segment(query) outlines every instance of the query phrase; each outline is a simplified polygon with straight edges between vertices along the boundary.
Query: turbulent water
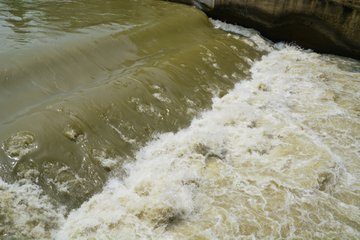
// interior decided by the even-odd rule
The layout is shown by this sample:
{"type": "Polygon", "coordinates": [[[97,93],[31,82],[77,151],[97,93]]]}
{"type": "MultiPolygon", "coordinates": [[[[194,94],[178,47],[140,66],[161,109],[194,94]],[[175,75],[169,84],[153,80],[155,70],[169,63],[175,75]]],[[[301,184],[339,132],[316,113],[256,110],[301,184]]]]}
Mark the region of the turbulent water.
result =
{"type": "Polygon", "coordinates": [[[142,0],[62,0],[0,0],[0,239],[7,239],[228,239],[360,239],[360,77],[360,61],[330,55],[322,55],[290,45],[266,41],[256,31],[208,19],[205,14],[195,8],[162,1],[142,0]]]}

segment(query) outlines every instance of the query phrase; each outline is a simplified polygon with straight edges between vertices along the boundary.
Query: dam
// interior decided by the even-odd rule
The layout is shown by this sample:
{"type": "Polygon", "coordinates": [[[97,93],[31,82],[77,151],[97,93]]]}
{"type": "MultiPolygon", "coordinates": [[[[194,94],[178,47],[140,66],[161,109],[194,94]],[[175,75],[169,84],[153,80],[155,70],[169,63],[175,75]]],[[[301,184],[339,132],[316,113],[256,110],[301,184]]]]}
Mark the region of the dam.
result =
{"type": "Polygon", "coordinates": [[[232,0],[171,0],[175,2],[181,2],[196,6],[205,11],[211,17],[231,23],[235,23],[242,26],[256,29],[264,36],[276,42],[281,41],[292,42],[305,48],[311,48],[318,52],[335,54],[360,59],[360,1],[356,0],[351,1],[329,0],[232,0]]]}
{"type": "MultiPolygon", "coordinates": [[[[293,40],[281,41],[269,40],[265,33],[230,22],[209,17],[212,7],[215,15],[218,7],[202,2],[191,3],[197,7],[172,2],[152,0],[23,0],[16,1],[0,0],[0,238],[4,240],[25,239],[209,239],[360,239],[360,62],[356,59],[298,46],[293,40]]],[[[264,9],[255,16],[273,16],[264,9]]],[[[280,1],[274,2],[272,11],[278,10],[280,1]]],[[[256,9],[247,8],[248,14],[256,9]]]]}

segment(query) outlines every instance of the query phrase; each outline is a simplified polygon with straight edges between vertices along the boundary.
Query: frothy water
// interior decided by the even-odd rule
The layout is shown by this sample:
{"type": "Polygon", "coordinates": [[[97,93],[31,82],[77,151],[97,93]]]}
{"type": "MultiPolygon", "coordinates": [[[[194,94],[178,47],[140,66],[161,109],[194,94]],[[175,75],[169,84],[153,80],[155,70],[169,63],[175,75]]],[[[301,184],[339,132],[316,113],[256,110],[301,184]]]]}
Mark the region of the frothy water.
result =
{"type": "MultiPolygon", "coordinates": [[[[211,111],[203,113],[201,117],[192,121],[191,126],[175,134],[169,133],[160,135],[137,153],[135,162],[126,165],[127,176],[123,181],[113,178],[107,184],[102,193],[96,195],[78,209],[70,214],[65,224],[56,236],[60,238],[121,238],[206,239],[250,239],[254,238],[325,239],[339,238],[354,239],[359,237],[360,204],[359,199],[359,136],[360,124],[356,104],[349,106],[349,100],[359,103],[360,73],[341,70],[337,65],[344,62],[334,57],[304,52],[294,47],[287,47],[279,51],[274,51],[251,67],[251,80],[237,84],[233,91],[221,98],[214,98],[211,111]]],[[[348,67],[358,62],[349,62],[348,67]]]]}
{"type": "MultiPolygon", "coordinates": [[[[62,206],[58,206],[52,202],[50,198],[44,195],[42,189],[28,180],[21,180],[13,184],[9,184],[5,182],[0,178],[0,199],[1,219],[0,232],[2,237],[19,238],[25,238],[29,239],[38,238],[51,238],[51,232],[64,224],[65,220],[64,216],[67,210],[62,206]]],[[[25,174],[31,175],[32,171],[25,174]]]]}
{"type": "MultiPolygon", "coordinates": [[[[322,55],[281,43],[274,44],[264,39],[256,31],[212,20],[212,26],[202,13],[190,7],[162,2],[151,2],[160,15],[169,20],[168,11],[177,9],[176,19],[198,18],[200,23],[192,26],[190,20],[185,25],[148,23],[128,32],[101,38],[99,49],[118,50],[130,54],[119,58],[111,57],[119,64],[102,72],[94,68],[87,76],[94,80],[80,81],[60,94],[51,91],[51,97],[39,96],[37,105],[28,107],[19,101],[16,105],[22,112],[2,119],[2,140],[0,192],[0,234],[1,238],[111,239],[360,239],[360,119],[360,62],[331,55],[322,55]],[[168,39],[151,33],[174,28],[180,33],[168,39]],[[189,40],[174,40],[187,32],[189,40]]],[[[110,62],[97,61],[97,53],[86,46],[86,53],[73,52],[75,60],[84,54],[100,69],[110,62]]],[[[68,76],[59,70],[59,76],[68,76]]],[[[61,85],[67,81],[55,80],[61,85]]],[[[40,90],[36,88],[20,92],[40,90]]]]}

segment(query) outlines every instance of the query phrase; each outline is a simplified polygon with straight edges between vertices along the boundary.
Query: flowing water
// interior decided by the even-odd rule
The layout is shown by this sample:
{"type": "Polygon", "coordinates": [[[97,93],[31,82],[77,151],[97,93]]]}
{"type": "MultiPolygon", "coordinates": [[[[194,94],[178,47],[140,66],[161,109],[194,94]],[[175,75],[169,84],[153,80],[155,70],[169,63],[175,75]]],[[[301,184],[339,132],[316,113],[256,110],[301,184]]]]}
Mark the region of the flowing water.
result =
{"type": "Polygon", "coordinates": [[[360,62],[337,56],[319,54],[281,43],[275,44],[262,38],[256,31],[208,19],[204,13],[192,7],[162,1],[144,0],[0,0],[0,239],[30,239],[35,238],[76,239],[360,239],[360,73],[360,62]]]}

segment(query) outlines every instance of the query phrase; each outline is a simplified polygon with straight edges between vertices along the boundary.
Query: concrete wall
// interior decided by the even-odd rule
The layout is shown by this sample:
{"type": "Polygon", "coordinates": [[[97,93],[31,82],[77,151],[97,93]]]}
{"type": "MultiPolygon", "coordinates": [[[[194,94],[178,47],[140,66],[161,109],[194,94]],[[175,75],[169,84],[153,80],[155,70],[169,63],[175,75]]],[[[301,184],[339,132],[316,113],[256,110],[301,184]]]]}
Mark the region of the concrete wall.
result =
{"type": "Polygon", "coordinates": [[[171,1],[182,2],[199,6],[211,17],[223,20],[227,22],[234,23],[247,27],[255,28],[264,36],[274,41],[284,41],[293,42],[305,48],[310,48],[322,53],[330,53],[360,59],[360,0],[173,0],[171,1]]]}

